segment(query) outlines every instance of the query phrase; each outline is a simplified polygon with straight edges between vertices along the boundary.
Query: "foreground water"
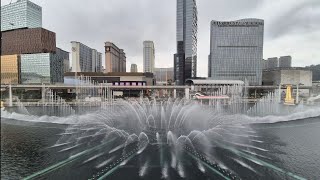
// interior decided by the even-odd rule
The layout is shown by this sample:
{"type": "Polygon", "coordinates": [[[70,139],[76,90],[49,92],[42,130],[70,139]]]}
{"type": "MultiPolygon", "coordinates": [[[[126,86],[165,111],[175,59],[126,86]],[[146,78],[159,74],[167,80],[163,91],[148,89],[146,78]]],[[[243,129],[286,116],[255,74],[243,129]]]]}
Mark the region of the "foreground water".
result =
{"type": "MultiPolygon", "coordinates": [[[[78,158],[70,159],[70,153],[68,149],[64,147],[50,147],[57,142],[68,126],[61,124],[30,122],[1,118],[1,179],[20,179],[31,175],[54,165],[63,165],[63,168],[51,168],[40,178],[47,179],[84,179],[95,178],[95,175],[102,171],[108,163],[121,155],[122,151],[117,151],[117,145],[103,147],[103,149],[78,158]],[[108,155],[102,154],[109,151],[108,155]]],[[[254,156],[263,162],[250,162],[240,155],[242,153],[237,154],[220,147],[212,147],[212,151],[224,165],[233,170],[240,178],[247,179],[297,179],[301,178],[312,179],[320,179],[320,170],[320,117],[309,118],[276,123],[260,124],[253,124],[249,126],[257,133],[254,135],[260,139],[256,142],[260,148],[269,151],[259,151],[259,156],[254,156]],[[296,176],[288,175],[292,173],[296,176]],[[266,162],[269,164],[262,164],[266,162]]],[[[127,162],[115,169],[104,178],[111,179],[160,179],[164,178],[171,179],[223,179],[218,175],[208,167],[201,165],[190,156],[182,157],[184,165],[175,172],[167,162],[172,162],[170,154],[170,147],[149,144],[143,152],[133,157],[127,162]]],[[[73,153],[75,158],[78,153],[73,153]]],[[[92,147],[96,146],[92,143],[92,147]]]]}

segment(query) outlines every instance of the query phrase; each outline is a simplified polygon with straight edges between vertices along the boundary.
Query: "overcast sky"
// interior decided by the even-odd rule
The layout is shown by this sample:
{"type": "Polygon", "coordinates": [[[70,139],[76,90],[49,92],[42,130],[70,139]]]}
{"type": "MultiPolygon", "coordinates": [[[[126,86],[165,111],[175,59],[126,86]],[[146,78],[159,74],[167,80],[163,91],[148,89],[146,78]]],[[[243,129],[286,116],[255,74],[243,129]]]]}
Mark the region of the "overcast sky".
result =
{"type": "MultiPolygon", "coordinates": [[[[83,43],[104,53],[104,41],[112,41],[119,47],[124,49],[127,56],[127,70],[130,70],[130,64],[134,63],[138,64],[138,69],[142,71],[142,42],[145,40],[151,40],[155,42],[156,58],[156,67],[173,67],[173,55],[176,50],[176,0],[30,0],[42,7],[43,15],[43,27],[56,33],[57,42],[57,46],[67,51],[71,52],[71,46],[70,41],[78,41],[83,43]]],[[[198,76],[207,76],[207,59],[209,52],[209,45],[210,37],[209,33],[211,20],[236,20],[242,18],[260,18],[265,20],[264,43],[264,58],[287,55],[291,55],[293,59],[293,66],[304,66],[314,64],[320,64],[320,0],[197,0],[198,14],[198,76]]],[[[8,4],[11,0],[1,0],[2,5],[8,4]]]]}

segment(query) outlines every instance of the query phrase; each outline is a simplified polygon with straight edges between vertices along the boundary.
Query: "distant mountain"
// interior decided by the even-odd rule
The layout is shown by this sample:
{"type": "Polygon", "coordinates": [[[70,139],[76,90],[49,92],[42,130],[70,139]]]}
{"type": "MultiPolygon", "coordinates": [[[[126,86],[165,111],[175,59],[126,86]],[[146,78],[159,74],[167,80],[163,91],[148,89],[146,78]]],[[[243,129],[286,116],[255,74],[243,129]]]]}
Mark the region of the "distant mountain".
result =
{"type": "Polygon", "coordinates": [[[312,80],[315,81],[320,81],[320,64],[316,65],[306,66],[306,68],[309,68],[312,72],[313,76],[312,80]]]}

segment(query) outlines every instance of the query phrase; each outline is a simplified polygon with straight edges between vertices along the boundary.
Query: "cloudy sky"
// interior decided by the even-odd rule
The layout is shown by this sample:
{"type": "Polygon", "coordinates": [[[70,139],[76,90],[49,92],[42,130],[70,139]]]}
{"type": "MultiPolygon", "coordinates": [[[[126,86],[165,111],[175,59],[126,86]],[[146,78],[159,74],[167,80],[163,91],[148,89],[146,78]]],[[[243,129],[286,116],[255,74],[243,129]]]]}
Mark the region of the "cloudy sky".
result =
{"type": "MultiPolygon", "coordinates": [[[[125,50],[127,57],[127,70],[132,62],[138,64],[138,69],[142,71],[142,42],[145,40],[154,40],[156,51],[156,67],[168,67],[173,66],[173,55],[176,50],[176,36],[175,32],[176,12],[176,0],[31,0],[42,7],[43,15],[43,27],[56,33],[57,41],[57,46],[70,52],[71,48],[70,41],[79,41],[104,53],[104,41],[112,41],[119,47],[125,50]]],[[[320,0],[197,0],[198,12],[198,76],[207,76],[207,59],[209,52],[209,44],[210,38],[209,33],[211,20],[236,20],[242,18],[260,18],[265,20],[264,49],[264,58],[286,55],[291,55],[293,58],[293,66],[303,66],[313,64],[320,64],[320,0]]],[[[1,0],[2,5],[8,4],[11,0],[1,0]]]]}

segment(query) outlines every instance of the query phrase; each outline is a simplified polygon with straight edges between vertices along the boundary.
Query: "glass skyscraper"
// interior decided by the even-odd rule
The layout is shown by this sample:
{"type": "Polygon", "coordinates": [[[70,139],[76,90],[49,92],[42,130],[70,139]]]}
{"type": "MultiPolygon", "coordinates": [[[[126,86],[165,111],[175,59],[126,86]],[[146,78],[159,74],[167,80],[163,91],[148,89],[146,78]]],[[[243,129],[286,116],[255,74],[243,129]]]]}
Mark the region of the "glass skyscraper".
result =
{"type": "Polygon", "coordinates": [[[264,21],[260,19],[242,19],[235,21],[211,21],[210,53],[208,63],[209,68],[208,73],[209,78],[213,79],[228,80],[241,80],[247,82],[251,85],[262,85],[262,69],[263,45],[264,21]]]}
{"type": "Polygon", "coordinates": [[[18,0],[17,2],[11,3],[7,5],[1,6],[1,31],[5,31],[13,29],[28,28],[33,28],[42,27],[42,8],[39,6],[33,3],[28,0],[18,0]]]}
{"type": "Polygon", "coordinates": [[[195,78],[197,73],[197,14],[197,9],[196,0],[177,0],[176,23],[176,28],[177,52],[174,56],[174,78],[177,85],[183,85],[186,79],[191,78],[195,78]]]}
{"type": "Polygon", "coordinates": [[[42,83],[46,84],[63,83],[64,81],[64,57],[66,52],[59,49],[54,53],[48,53],[26,54],[21,54],[21,83],[24,84],[42,84],[42,83]]]}

